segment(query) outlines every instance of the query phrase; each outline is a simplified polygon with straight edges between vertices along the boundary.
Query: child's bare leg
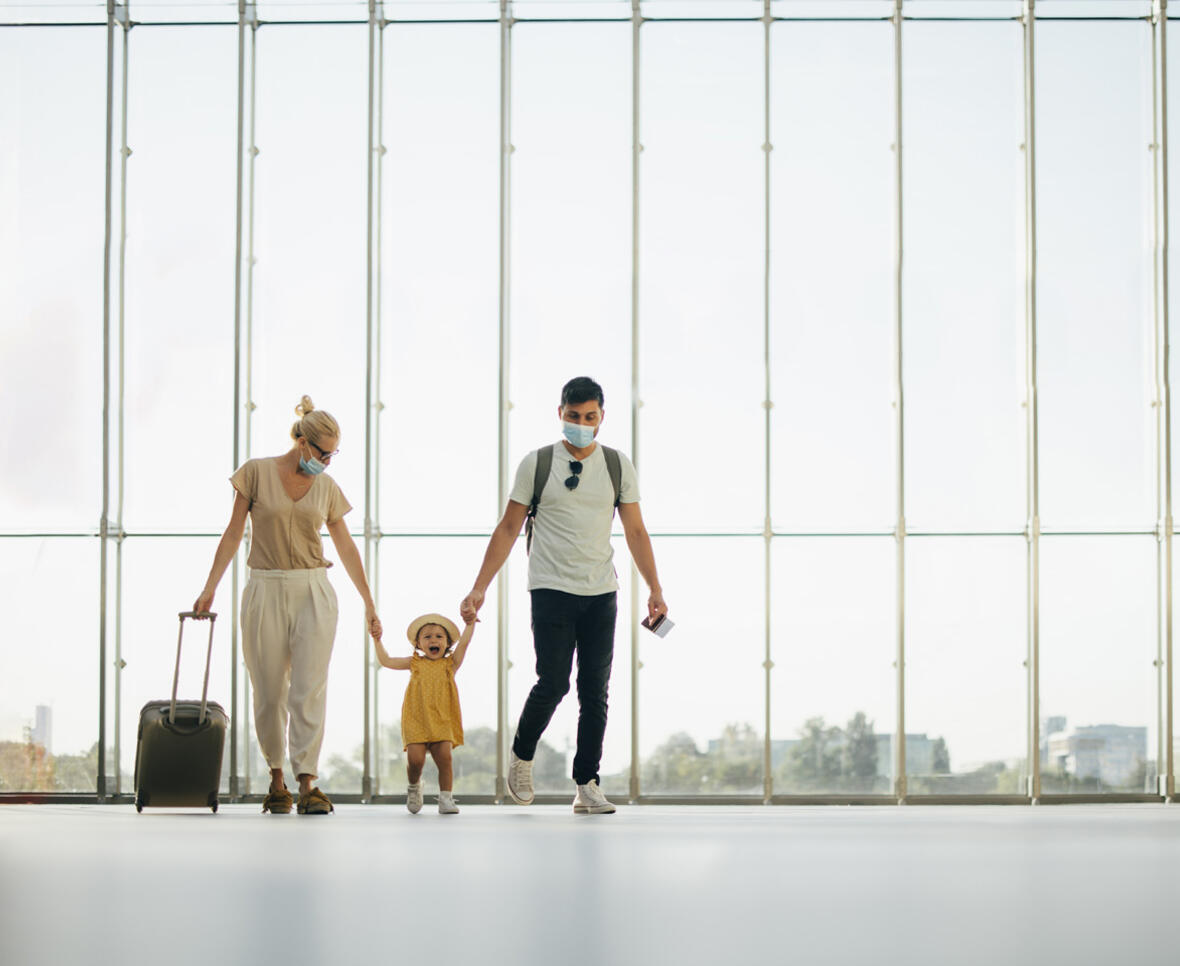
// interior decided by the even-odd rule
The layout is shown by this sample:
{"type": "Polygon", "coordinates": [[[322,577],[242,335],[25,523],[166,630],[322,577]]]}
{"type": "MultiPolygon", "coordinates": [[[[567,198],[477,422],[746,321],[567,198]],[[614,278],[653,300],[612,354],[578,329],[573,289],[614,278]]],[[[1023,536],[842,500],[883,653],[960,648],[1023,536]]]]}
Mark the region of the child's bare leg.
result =
{"type": "Polygon", "coordinates": [[[448,741],[431,742],[428,747],[438,769],[439,791],[450,792],[453,787],[452,743],[448,741]]]}
{"type": "Polygon", "coordinates": [[[427,745],[422,743],[416,743],[407,745],[407,775],[409,784],[416,784],[420,781],[427,753],[427,745]]]}

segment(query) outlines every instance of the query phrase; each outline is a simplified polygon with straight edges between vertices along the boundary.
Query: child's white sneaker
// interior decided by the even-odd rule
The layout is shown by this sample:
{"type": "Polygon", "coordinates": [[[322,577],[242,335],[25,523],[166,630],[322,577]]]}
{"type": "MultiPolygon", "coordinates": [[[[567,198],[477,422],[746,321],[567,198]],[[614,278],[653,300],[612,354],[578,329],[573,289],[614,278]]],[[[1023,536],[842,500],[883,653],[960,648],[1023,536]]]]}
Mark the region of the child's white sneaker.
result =
{"type": "Polygon", "coordinates": [[[578,785],[573,807],[576,814],[608,814],[613,813],[617,810],[614,805],[608,801],[595,780],[592,780],[586,784],[578,785]]]}
{"type": "Polygon", "coordinates": [[[454,802],[451,792],[445,791],[440,791],[438,798],[438,814],[458,814],[460,810],[454,802]]]}
{"type": "Polygon", "coordinates": [[[533,761],[525,761],[517,757],[516,753],[511,751],[507,780],[507,789],[510,796],[517,805],[530,805],[534,799],[534,793],[532,777],[533,761]]]}
{"type": "Polygon", "coordinates": [[[406,807],[411,814],[416,814],[421,810],[423,803],[422,785],[420,781],[417,783],[407,785],[406,807]]]}

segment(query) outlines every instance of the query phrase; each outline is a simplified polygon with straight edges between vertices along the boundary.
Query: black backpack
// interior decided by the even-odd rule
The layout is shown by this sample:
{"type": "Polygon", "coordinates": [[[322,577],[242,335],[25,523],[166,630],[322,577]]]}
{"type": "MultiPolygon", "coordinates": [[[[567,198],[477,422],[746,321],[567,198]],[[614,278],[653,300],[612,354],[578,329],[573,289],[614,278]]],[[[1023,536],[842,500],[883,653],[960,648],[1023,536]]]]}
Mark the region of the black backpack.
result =
{"type": "MultiPolygon", "coordinates": [[[[526,552],[531,553],[531,546],[534,528],[534,522],[542,492],[547,482],[552,464],[553,448],[551,444],[536,451],[537,459],[532,500],[528,509],[525,522],[526,552]]],[[[614,493],[613,507],[617,509],[620,501],[621,477],[621,459],[618,451],[598,443],[603,452],[614,493]]]]}

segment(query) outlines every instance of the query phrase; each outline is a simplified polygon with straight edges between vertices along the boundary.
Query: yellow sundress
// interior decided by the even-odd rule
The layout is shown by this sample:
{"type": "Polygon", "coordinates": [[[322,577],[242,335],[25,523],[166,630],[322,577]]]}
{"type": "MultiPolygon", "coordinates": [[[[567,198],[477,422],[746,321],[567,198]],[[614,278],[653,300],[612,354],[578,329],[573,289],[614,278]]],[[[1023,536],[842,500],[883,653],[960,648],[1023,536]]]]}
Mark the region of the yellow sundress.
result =
{"type": "Polygon", "coordinates": [[[450,740],[455,748],[463,744],[463,730],[458,693],[454,678],[455,665],[453,656],[433,660],[414,654],[411,659],[410,680],[406,689],[402,710],[401,729],[404,745],[450,740]]]}

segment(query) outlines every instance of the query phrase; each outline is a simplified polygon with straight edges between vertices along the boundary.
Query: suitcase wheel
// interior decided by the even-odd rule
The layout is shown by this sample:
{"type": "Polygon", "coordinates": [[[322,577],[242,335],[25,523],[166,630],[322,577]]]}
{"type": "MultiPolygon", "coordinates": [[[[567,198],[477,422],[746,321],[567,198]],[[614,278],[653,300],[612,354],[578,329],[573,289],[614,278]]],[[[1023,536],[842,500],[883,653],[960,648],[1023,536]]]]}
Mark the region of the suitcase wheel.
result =
{"type": "Polygon", "coordinates": [[[219,805],[218,793],[215,791],[210,793],[207,802],[213,813],[217,813],[219,805]]]}
{"type": "Polygon", "coordinates": [[[144,806],[148,804],[148,795],[141,793],[136,795],[135,804],[137,813],[142,813],[144,806]]]}

